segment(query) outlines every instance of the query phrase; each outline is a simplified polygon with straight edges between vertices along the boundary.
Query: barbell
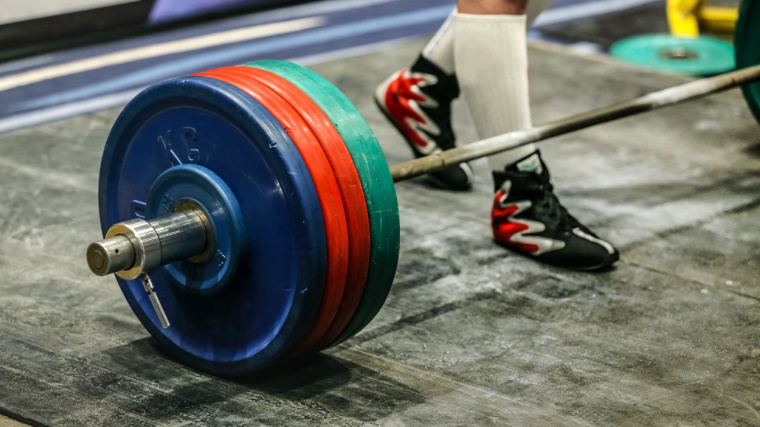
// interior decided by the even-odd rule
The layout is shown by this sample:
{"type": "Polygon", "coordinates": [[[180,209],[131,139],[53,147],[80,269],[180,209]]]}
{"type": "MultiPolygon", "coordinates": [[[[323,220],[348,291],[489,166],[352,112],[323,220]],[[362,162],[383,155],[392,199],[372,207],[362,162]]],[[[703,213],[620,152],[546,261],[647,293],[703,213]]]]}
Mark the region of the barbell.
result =
{"type": "Polygon", "coordinates": [[[100,169],[99,188],[100,221],[105,238],[89,245],[85,258],[95,275],[114,274],[132,310],[150,334],[185,364],[219,375],[236,376],[257,372],[278,362],[309,354],[344,341],[363,329],[381,309],[390,290],[398,262],[400,237],[398,207],[393,183],[527,144],[740,86],[752,110],[760,121],[760,82],[760,57],[760,37],[746,22],[760,22],[760,8],[751,0],[743,1],[736,35],[737,61],[744,69],[692,82],[532,128],[503,135],[389,167],[374,134],[354,106],[333,84],[306,68],[284,61],[258,61],[158,83],[137,95],[119,115],[107,139],[100,169]]]}

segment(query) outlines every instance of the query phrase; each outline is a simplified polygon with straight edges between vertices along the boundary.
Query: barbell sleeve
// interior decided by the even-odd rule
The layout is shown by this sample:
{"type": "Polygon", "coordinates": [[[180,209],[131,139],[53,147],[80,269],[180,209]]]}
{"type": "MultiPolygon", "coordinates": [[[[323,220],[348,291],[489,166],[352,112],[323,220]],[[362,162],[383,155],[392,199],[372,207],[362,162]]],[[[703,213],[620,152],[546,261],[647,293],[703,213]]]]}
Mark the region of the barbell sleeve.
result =
{"type": "Polygon", "coordinates": [[[114,273],[121,278],[129,280],[138,278],[157,267],[176,261],[195,257],[203,253],[211,239],[209,225],[204,213],[198,209],[188,209],[175,212],[167,216],[148,220],[137,218],[116,224],[109,229],[105,239],[90,244],[86,252],[87,263],[93,273],[101,276],[114,273]]]}

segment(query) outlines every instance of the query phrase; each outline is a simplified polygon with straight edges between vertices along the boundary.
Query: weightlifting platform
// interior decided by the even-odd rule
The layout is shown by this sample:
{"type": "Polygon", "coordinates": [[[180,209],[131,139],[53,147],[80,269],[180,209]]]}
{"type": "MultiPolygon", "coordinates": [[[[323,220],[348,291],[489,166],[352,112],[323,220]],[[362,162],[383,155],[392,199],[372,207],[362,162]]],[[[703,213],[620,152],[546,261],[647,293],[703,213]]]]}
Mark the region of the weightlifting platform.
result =
{"type": "MultiPolygon", "coordinates": [[[[573,214],[620,249],[623,257],[612,271],[597,274],[570,272],[542,265],[499,248],[491,239],[489,216],[492,193],[490,174],[485,160],[475,161],[476,188],[467,194],[438,190],[425,177],[397,184],[401,223],[401,256],[391,294],[376,319],[359,335],[314,357],[241,380],[222,379],[190,369],[162,351],[133,314],[113,278],[92,276],[83,258],[86,245],[100,237],[97,186],[103,145],[120,108],[1,134],[0,259],[4,278],[0,281],[0,414],[33,425],[520,425],[760,425],[760,232],[760,130],[738,89],[672,108],[592,128],[540,144],[559,197],[573,214]]],[[[530,45],[531,101],[536,125],[681,83],[686,79],[635,68],[603,56],[575,54],[570,48],[535,41],[530,45]]],[[[388,51],[310,66],[345,92],[372,126],[391,165],[410,159],[411,153],[371,102],[374,85],[411,60],[425,43],[422,39],[388,51]]],[[[463,103],[455,104],[455,128],[461,142],[477,139],[463,103]]]]}

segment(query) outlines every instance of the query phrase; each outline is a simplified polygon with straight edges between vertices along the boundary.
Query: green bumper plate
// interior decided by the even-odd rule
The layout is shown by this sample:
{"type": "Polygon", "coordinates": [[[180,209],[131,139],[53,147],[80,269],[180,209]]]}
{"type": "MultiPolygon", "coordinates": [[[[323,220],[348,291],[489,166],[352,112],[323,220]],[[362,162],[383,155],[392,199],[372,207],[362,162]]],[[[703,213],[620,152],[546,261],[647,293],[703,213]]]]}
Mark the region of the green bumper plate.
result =
{"type": "Polygon", "coordinates": [[[349,324],[333,343],[334,345],[344,341],[359,332],[372,320],[382,307],[390,290],[395,274],[399,258],[400,231],[398,207],[395,189],[388,165],[378,142],[369,126],[346,96],[327,80],[312,71],[298,65],[282,61],[265,60],[252,62],[243,65],[258,68],[274,73],[288,80],[311,98],[323,111],[333,123],[341,136],[351,156],[360,178],[365,196],[370,226],[370,262],[367,279],[360,303],[349,324]]]}
{"type": "MultiPolygon", "coordinates": [[[[738,68],[744,68],[760,64],[760,2],[756,0],[743,0],[739,9],[739,17],[736,28],[735,35],[735,40],[736,62],[738,68]]],[[[743,86],[742,90],[751,110],[760,124],[760,83],[755,83],[743,86]]]]}
{"type": "Polygon", "coordinates": [[[609,52],[613,57],[649,68],[675,73],[694,75],[713,75],[733,70],[736,66],[733,46],[729,43],[709,37],[685,38],[674,37],[668,34],[653,34],[628,38],[614,44],[609,52]]]}

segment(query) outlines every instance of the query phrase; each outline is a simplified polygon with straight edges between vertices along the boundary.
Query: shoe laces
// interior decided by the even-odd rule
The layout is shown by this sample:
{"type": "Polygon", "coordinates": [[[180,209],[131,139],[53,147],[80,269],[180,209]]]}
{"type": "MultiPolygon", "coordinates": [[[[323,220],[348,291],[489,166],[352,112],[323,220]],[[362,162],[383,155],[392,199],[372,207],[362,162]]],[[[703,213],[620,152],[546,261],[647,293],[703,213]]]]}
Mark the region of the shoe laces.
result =
{"type": "Polygon", "coordinates": [[[548,174],[542,174],[531,177],[534,182],[523,189],[535,194],[534,202],[534,206],[547,214],[552,221],[557,225],[557,230],[570,230],[574,228],[579,227],[585,231],[585,227],[574,217],[568,211],[560,202],[553,190],[553,185],[550,181],[548,174]]]}

